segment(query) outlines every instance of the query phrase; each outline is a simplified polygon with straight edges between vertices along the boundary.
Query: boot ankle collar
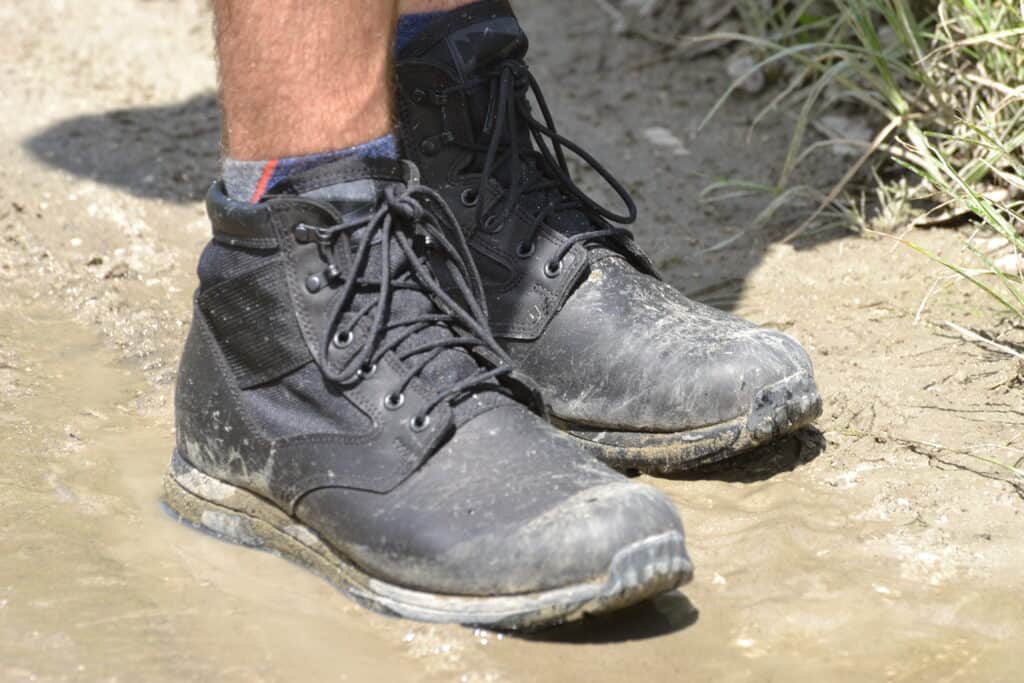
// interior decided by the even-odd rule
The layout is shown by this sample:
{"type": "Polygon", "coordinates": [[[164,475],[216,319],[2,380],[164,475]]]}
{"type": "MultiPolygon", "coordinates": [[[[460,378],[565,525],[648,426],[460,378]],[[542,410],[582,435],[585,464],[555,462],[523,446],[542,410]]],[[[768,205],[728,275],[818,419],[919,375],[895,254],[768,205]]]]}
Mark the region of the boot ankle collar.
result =
{"type": "MultiPolygon", "coordinates": [[[[218,179],[210,188],[205,201],[214,240],[225,245],[252,248],[276,248],[280,246],[278,232],[274,227],[275,221],[285,226],[302,222],[309,210],[287,200],[288,195],[307,194],[334,185],[370,181],[381,186],[394,183],[416,183],[420,180],[418,170],[411,162],[388,159],[353,159],[335,161],[285,179],[269,190],[263,201],[256,203],[238,200],[228,196],[224,182],[218,179]]],[[[316,216],[309,216],[307,220],[314,220],[316,216]]]]}

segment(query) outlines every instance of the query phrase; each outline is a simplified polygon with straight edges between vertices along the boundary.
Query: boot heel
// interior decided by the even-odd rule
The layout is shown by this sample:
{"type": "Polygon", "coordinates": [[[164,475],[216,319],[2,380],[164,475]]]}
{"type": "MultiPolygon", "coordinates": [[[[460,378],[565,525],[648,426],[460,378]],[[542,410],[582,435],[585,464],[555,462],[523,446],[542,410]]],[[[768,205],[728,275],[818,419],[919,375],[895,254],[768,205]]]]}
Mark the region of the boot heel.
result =
{"type": "Polygon", "coordinates": [[[207,475],[189,463],[175,450],[163,482],[165,504],[181,521],[223,540],[246,546],[261,548],[275,547],[274,537],[284,532],[276,528],[277,517],[288,520],[280,511],[247,491],[207,475]]]}

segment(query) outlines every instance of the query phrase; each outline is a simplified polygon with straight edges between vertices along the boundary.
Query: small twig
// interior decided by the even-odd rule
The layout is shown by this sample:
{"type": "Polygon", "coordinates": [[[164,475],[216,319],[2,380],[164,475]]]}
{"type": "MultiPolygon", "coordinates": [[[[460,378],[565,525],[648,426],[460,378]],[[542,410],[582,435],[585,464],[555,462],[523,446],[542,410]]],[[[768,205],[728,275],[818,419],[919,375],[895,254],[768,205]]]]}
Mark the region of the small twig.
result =
{"type": "Polygon", "coordinates": [[[1020,86],[1012,88],[987,78],[966,73],[965,78],[969,81],[991,88],[1012,99],[1024,96],[1024,86],[1020,86]]]}
{"type": "Polygon", "coordinates": [[[1024,479],[1024,471],[1018,465],[1010,465],[990,457],[978,454],[968,450],[951,448],[937,444],[898,436],[890,434],[883,434],[855,429],[838,430],[843,434],[861,438],[870,437],[881,443],[890,442],[900,444],[916,452],[921,452],[915,449],[928,449],[934,453],[921,453],[927,457],[937,459],[945,464],[969,471],[975,474],[1004,481],[1013,486],[1024,495],[1024,490],[1020,490],[1021,484],[1015,481],[998,478],[984,472],[980,472],[936,457],[936,454],[958,455],[974,459],[993,466],[1010,474],[1017,478],[1024,479]]]}
{"type": "Polygon", "coordinates": [[[1024,359],[1024,355],[1009,347],[991,340],[970,330],[949,321],[945,321],[944,325],[956,332],[966,341],[970,341],[1011,356],[1018,359],[1024,359]]]}
{"type": "Polygon", "coordinates": [[[916,312],[913,323],[914,327],[919,324],[928,302],[937,290],[944,278],[939,277],[934,280],[928,291],[922,299],[916,312]]]}
{"type": "Polygon", "coordinates": [[[820,214],[827,207],[834,201],[846,186],[855,176],[862,166],[888,137],[890,133],[903,123],[903,117],[898,117],[891,120],[877,135],[861,156],[850,168],[822,201],[812,214],[797,228],[791,232],[781,241],[786,244],[804,232],[820,214]]]}

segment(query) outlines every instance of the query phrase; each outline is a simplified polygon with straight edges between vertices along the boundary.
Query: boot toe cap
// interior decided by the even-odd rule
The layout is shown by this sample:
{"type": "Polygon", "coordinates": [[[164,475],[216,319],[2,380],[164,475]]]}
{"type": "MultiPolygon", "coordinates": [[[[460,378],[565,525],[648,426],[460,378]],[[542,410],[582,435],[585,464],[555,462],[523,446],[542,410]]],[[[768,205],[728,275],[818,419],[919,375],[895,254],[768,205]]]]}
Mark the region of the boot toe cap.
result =
{"type": "Polygon", "coordinates": [[[589,277],[537,341],[510,347],[526,372],[539,381],[555,415],[571,426],[624,431],[679,432],[726,422],[752,414],[763,400],[773,400],[787,392],[773,388],[793,386],[797,392],[808,391],[810,404],[817,400],[810,358],[798,342],[786,334],[762,328],[719,310],[691,301],[667,284],[612,262],[603,264],[602,277],[589,277]]]}
{"type": "Polygon", "coordinates": [[[660,545],[660,556],[649,558],[648,566],[637,568],[641,571],[680,571],[688,578],[693,569],[685,550],[683,527],[675,508],[662,494],[648,486],[622,481],[583,490],[506,535],[478,537],[450,549],[444,556],[449,568],[477,566],[478,579],[465,582],[477,591],[533,592],[596,581],[604,582],[613,570],[616,559],[624,550],[671,539],[673,543],[660,545]]]}
{"type": "Polygon", "coordinates": [[[682,522],[672,502],[654,488],[625,479],[588,456],[569,438],[521,408],[493,411],[463,426],[450,442],[399,488],[403,503],[387,506],[380,495],[347,489],[321,489],[307,494],[298,511],[300,518],[320,533],[326,541],[369,574],[407,588],[452,595],[485,596],[523,594],[606,580],[621,552],[647,545],[656,549],[647,564],[649,571],[672,571],[686,579],[691,567],[685,551],[682,522]]]}

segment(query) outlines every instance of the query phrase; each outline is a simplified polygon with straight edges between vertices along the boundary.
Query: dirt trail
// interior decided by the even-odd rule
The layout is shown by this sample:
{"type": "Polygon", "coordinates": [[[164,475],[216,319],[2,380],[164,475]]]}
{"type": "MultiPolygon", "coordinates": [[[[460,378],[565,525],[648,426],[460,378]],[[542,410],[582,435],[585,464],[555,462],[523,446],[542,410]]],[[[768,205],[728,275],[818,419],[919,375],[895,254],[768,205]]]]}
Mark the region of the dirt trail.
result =
{"type": "MultiPolygon", "coordinates": [[[[788,247],[772,244],[787,227],[748,233],[710,252],[750,222],[755,206],[707,207],[696,196],[709,177],[765,177],[784,155],[788,118],[768,122],[747,142],[749,120],[765,100],[738,100],[699,135],[695,126],[727,83],[720,58],[652,64],[649,45],[607,39],[607,19],[593,3],[517,2],[534,43],[534,67],[565,130],[628,180],[649,220],[636,231],[674,284],[707,300],[799,337],[813,354],[827,406],[818,426],[705,479],[651,480],[679,503],[699,573],[687,589],[617,615],[526,638],[385,619],[360,609],[314,577],[272,556],[227,545],[177,525],[159,506],[159,481],[173,442],[170,403],[175,363],[189,315],[195,258],[207,235],[200,194],[216,168],[217,126],[208,22],[199,0],[160,0],[93,3],[14,1],[0,6],[3,138],[0,142],[0,533],[0,681],[196,680],[607,681],[626,680],[1016,680],[1024,626],[1023,495],[1000,471],[962,454],[966,450],[1012,462],[1024,429],[1024,408],[1011,359],[964,342],[941,325],[946,320],[981,329],[997,321],[988,303],[964,286],[942,286],[918,312],[939,271],[896,243],[834,234],[788,247]],[[651,128],[670,130],[683,145],[655,146],[651,128]]],[[[910,238],[953,259],[960,237],[950,232],[914,232],[910,238]]],[[[836,164],[825,155],[809,173],[835,176],[836,164]]]]}

